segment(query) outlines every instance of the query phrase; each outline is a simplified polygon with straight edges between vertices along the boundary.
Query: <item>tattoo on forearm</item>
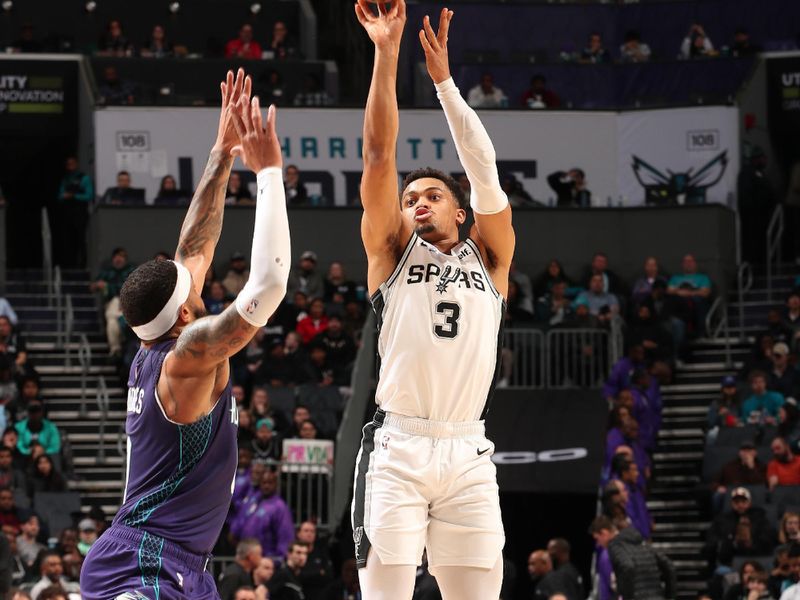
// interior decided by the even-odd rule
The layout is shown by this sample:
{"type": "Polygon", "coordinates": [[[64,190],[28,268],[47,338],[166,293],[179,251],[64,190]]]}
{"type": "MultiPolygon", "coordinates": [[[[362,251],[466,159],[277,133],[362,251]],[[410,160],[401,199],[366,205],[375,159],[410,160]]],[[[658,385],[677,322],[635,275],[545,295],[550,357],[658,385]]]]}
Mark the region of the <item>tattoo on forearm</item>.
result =
{"type": "Polygon", "coordinates": [[[225,190],[233,159],[220,152],[212,152],[200,182],[195,193],[183,224],[176,254],[177,258],[181,260],[201,254],[209,243],[215,245],[219,238],[222,226],[225,190]]]}
{"type": "Polygon", "coordinates": [[[223,359],[237,349],[242,347],[255,335],[257,328],[243,320],[233,304],[232,305],[220,315],[201,319],[193,323],[183,331],[178,339],[173,352],[177,358],[208,359],[223,359]]]}

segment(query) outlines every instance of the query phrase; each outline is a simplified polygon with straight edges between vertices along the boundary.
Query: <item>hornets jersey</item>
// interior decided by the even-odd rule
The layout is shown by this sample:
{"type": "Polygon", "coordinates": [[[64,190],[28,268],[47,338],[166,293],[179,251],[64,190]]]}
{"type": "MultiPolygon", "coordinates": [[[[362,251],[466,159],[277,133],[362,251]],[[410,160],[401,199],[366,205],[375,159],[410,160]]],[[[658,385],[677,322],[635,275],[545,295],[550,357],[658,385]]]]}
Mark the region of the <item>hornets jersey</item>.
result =
{"type": "Polygon", "coordinates": [[[438,421],[474,421],[484,419],[499,372],[504,300],[495,288],[474,241],[470,239],[461,242],[445,254],[413,233],[394,272],[371,298],[378,324],[379,377],[375,402],[386,412],[438,421]]]}

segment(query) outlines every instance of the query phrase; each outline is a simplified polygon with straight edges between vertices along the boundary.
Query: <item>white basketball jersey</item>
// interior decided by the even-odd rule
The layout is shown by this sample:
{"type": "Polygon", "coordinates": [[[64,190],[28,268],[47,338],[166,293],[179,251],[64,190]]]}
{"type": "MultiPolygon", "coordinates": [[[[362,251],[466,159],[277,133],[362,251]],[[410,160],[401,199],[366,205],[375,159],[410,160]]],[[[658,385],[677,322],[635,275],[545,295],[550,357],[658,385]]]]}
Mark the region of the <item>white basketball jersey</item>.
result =
{"type": "Polygon", "coordinates": [[[449,253],[445,253],[413,234],[394,272],[373,296],[371,300],[378,319],[380,368],[375,400],[384,411],[439,421],[475,421],[484,418],[499,372],[499,344],[505,302],[493,285],[474,241],[468,239],[456,245],[449,253]]]}

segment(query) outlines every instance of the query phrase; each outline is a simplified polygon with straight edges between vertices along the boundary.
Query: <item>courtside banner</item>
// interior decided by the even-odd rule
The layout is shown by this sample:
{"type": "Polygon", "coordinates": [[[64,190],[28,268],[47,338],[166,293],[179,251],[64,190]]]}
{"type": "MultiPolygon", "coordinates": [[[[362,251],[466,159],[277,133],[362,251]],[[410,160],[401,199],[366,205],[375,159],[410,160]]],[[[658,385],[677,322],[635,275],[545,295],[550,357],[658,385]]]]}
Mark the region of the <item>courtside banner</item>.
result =
{"type": "Polygon", "coordinates": [[[767,83],[768,121],[771,139],[781,165],[787,171],[791,170],[800,157],[800,146],[797,141],[800,134],[800,55],[796,54],[780,57],[768,57],[767,62],[767,83]]]}
{"type": "Polygon", "coordinates": [[[604,443],[607,414],[606,403],[598,398],[597,390],[550,390],[546,391],[501,389],[496,392],[486,420],[487,436],[496,445],[492,459],[497,468],[500,492],[575,493],[595,494],[598,488],[604,457],[604,443]]]}
{"type": "MultiPolygon", "coordinates": [[[[686,112],[666,110],[635,113],[645,119],[651,112],[658,113],[659,126],[671,131],[682,130],[683,143],[665,146],[664,131],[638,129],[639,134],[626,136],[626,149],[619,148],[620,114],[609,112],[560,112],[482,111],[480,115],[496,146],[500,175],[513,175],[536,200],[547,206],[556,196],[547,183],[548,174],[577,167],[585,170],[595,206],[643,205],[646,190],[631,185],[623,191],[620,187],[620,169],[630,170],[632,153],[650,159],[656,169],[689,169],[696,164],[695,148],[687,147],[686,135],[700,126],[695,121],[685,124],[686,112]],[[651,149],[659,150],[651,159],[651,149]]],[[[96,110],[95,117],[97,192],[115,185],[115,175],[120,169],[131,172],[133,186],[146,188],[148,202],[153,202],[162,176],[176,175],[182,188],[195,187],[202,173],[217,129],[218,109],[206,108],[108,108],[96,110]]],[[[303,109],[281,108],[278,115],[278,130],[287,164],[295,164],[315,201],[339,204],[356,204],[362,168],[363,109],[303,109]]],[[[426,165],[448,172],[457,174],[461,169],[444,115],[439,110],[402,110],[397,154],[400,173],[426,165]]],[[[710,107],[691,110],[718,132],[717,143],[721,151],[727,149],[730,173],[735,173],[735,123],[716,116],[732,109],[710,107]]],[[[711,198],[725,200],[733,188],[707,195],[711,198]]]]}

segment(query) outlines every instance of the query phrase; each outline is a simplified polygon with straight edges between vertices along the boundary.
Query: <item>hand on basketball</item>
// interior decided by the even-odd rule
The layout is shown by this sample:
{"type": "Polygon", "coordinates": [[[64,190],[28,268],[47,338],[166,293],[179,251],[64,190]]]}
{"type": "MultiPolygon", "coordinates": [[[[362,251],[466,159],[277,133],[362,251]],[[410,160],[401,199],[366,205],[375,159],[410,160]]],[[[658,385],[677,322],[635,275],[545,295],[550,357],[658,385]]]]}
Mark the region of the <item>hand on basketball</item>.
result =
{"type": "Polygon", "coordinates": [[[240,68],[237,72],[235,78],[233,72],[229,70],[225,81],[220,84],[222,100],[217,139],[214,148],[228,154],[235,145],[239,143],[239,139],[231,117],[232,113],[230,109],[237,106],[240,99],[244,97],[249,104],[252,85],[251,76],[245,76],[244,70],[240,68]]]}
{"type": "Polygon", "coordinates": [[[229,107],[229,111],[239,142],[230,151],[231,155],[240,157],[246,166],[256,174],[265,168],[272,167],[282,168],[282,160],[281,147],[275,130],[276,114],[276,107],[272,105],[268,109],[266,128],[262,125],[262,116],[258,97],[254,97],[251,102],[248,97],[242,96],[235,107],[229,107]]]}
{"type": "Polygon", "coordinates": [[[373,11],[370,3],[366,0],[357,0],[355,7],[356,16],[369,35],[376,48],[398,50],[399,48],[406,19],[406,9],[405,0],[391,0],[388,12],[383,1],[375,3],[378,11],[377,16],[373,11]]]}
{"type": "Polygon", "coordinates": [[[445,8],[441,10],[438,33],[434,34],[428,15],[424,16],[423,28],[419,33],[420,41],[425,52],[427,69],[434,83],[438,84],[450,78],[449,60],[447,44],[449,28],[454,12],[445,8]]]}

